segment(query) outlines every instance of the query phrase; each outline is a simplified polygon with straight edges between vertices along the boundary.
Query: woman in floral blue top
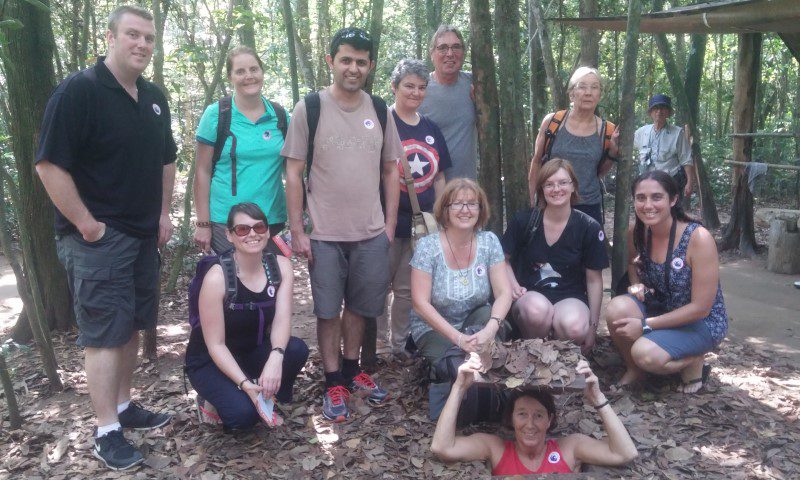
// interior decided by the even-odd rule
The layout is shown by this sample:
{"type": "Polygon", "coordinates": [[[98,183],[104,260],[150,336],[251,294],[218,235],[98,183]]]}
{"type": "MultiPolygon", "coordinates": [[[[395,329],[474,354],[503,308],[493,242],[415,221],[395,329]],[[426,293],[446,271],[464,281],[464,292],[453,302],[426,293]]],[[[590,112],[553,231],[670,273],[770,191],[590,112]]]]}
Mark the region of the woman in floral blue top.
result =
{"type": "Polygon", "coordinates": [[[501,245],[494,233],[480,230],[489,219],[489,207],[484,191],[472,180],[460,178],[448,183],[434,206],[434,215],[441,228],[440,232],[424,237],[418,242],[411,264],[411,288],[413,309],[410,315],[411,334],[422,355],[432,363],[441,358],[449,347],[455,345],[468,352],[476,352],[500,332],[504,332],[504,320],[511,304],[511,293],[505,270],[505,261],[501,245]],[[473,334],[466,332],[468,326],[480,330],[473,334]],[[488,303],[493,293],[494,303],[488,303]]]}
{"type": "Polygon", "coordinates": [[[680,373],[682,381],[679,391],[693,393],[699,390],[707,380],[709,369],[704,363],[704,354],[717,347],[727,333],[727,317],[719,281],[719,260],[715,241],[711,233],[683,212],[679,202],[677,183],[667,174],[660,171],[650,171],[638,177],[632,188],[636,218],[628,238],[630,264],[628,270],[631,282],[629,294],[615,297],[608,306],[606,318],[613,341],[623,357],[627,368],[618,385],[630,384],[639,380],[645,371],[661,375],[680,373]]]}

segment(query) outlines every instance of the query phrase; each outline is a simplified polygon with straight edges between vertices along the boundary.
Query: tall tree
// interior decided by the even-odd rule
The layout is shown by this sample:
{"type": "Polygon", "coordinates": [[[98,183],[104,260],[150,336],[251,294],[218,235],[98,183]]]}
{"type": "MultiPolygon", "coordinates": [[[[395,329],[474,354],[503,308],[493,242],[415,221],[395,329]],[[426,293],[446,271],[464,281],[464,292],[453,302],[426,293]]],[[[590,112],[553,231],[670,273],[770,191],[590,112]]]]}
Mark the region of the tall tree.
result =
{"type": "Polygon", "coordinates": [[[563,83],[561,79],[554,60],[548,27],[545,21],[540,0],[530,0],[530,8],[538,33],[544,66],[552,100],[555,111],[567,108],[567,99],[563,83]]]}
{"type": "Polygon", "coordinates": [[[7,3],[4,19],[17,19],[23,27],[6,31],[7,41],[0,49],[9,93],[9,110],[14,121],[10,126],[11,137],[18,178],[19,204],[17,208],[25,271],[35,309],[27,313],[41,356],[45,372],[53,389],[62,389],[62,384],[57,371],[57,364],[49,333],[50,319],[60,326],[67,326],[73,318],[65,272],[57,260],[53,235],[53,209],[45,191],[34,170],[34,159],[41,119],[50,94],[55,84],[53,65],[54,42],[48,0],[43,0],[42,5],[19,1],[7,3]]]}
{"type": "Polygon", "coordinates": [[[527,181],[528,163],[530,159],[528,132],[526,121],[522,64],[520,17],[518,0],[497,0],[495,10],[495,30],[497,41],[500,112],[502,165],[505,188],[505,205],[507,213],[511,215],[529,206],[529,198],[527,190],[527,181]]]}
{"type": "Polygon", "coordinates": [[[296,31],[295,36],[296,50],[299,68],[303,78],[303,83],[308,90],[316,90],[316,77],[314,71],[314,65],[312,59],[312,46],[310,32],[311,32],[309,12],[309,4],[308,0],[298,0],[294,16],[296,31]]]}
{"type": "Polygon", "coordinates": [[[324,57],[328,52],[331,35],[331,30],[330,9],[329,0],[317,0],[317,16],[318,20],[317,41],[317,49],[319,53],[318,57],[317,72],[317,89],[330,85],[330,77],[328,67],[324,57]]]}
{"type": "Polygon", "coordinates": [[[283,17],[286,30],[286,35],[288,47],[291,85],[293,104],[296,104],[299,100],[299,84],[297,62],[297,56],[295,47],[297,42],[296,41],[294,22],[290,0],[281,0],[283,17]]]}
{"type": "Polygon", "coordinates": [[[635,108],[637,80],[636,76],[639,45],[639,28],[642,7],[641,0],[629,0],[628,13],[624,52],[624,59],[621,89],[623,93],[620,108],[621,117],[620,154],[617,166],[616,189],[619,194],[615,196],[615,206],[612,263],[612,285],[616,286],[619,280],[627,270],[627,234],[630,215],[630,197],[627,193],[630,189],[633,160],[633,139],[635,127],[635,108]]]}
{"type": "MultiPolygon", "coordinates": [[[[762,37],[760,33],[739,34],[738,49],[735,73],[736,77],[734,92],[734,134],[751,133],[753,129],[756,93],[760,76],[762,37]]],[[[755,240],[753,218],[753,198],[749,189],[747,170],[740,166],[735,166],[733,178],[733,203],[731,209],[731,217],[719,245],[720,250],[736,248],[744,255],[754,255],[757,246],[755,240]]],[[[733,136],[733,161],[750,162],[752,158],[753,137],[733,136]]]]}
{"type": "Polygon", "coordinates": [[[487,228],[499,234],[503,226],[503,203],[501,177],[501,153],[499,122],[499,105],[492,40],[492,20],[489,3],[481,0],[470,0],[471,55],[474,93],[477,115],[480,165],[478,175],[480,184],[486,192],[492,212],[487,228]]]}
{"type": "MultiPolygon", "coordinates": [[[[597,67],[599,64],[599,54],[601,31],[584,28],[580,30],[580,56],[578,62],[580,66],[588,66],[597,67]]],[[[597,17],[599,10],[597,0],[580,0],[579,9],[579,18],[590,18],[597,17]]]]}
{"type": "Polygon", "coordinates": [[[235,4],[234,6],[239,25],[238,26],[238,33],[240,44],[256,49],[255,31],[254,26],[255,20],[253,12],[251,7],[250,0],[235,0],[235,4]]]}
{"type": "Polygon", "coordinates": [[[538,29],[535,28],[536,23],[531,6],[533,0],[528,0],[528,23],[530,35],[529,38],[530,102],[530,138],[535,139],[538,133],[539,127],[548,110],[547,105],[547,83],[538,29]]]}
{"type": "Polygon", "coordinates": [[[688,104],[688,109],[692,123],[690,123],[690,131],[693,139],[692,152],[696,175],[696,180],[699,186],[698,196],[700,197],[702,210],[702,217],[706,226],[713,229],[718,228],[720,223],[708,173],[702,154],[702,133],[700,129],[699,99],[705,61],[705,53],[708,36],[704,34],[691,34],[689,55],[686,62],[685,87],[688,104]]]}
{"type": "MultiPolygon", "coordinates": [[[[383,20],[384,0],[372,0],[372,7],[370,17],[370,23],[369,32],[372,38],[374,44],[373,49],[373,58],[376,63],[378,62],[381,43],[381,38],[383,26],[383,20]]],[[[365,86],[365,90],[369,93],[372,93],[376,70],[374,68],[368,76],[365,86]]]]}
{"type": "MultiPolygon", "coordinates": [[[[703,220],[709,228],[717,228],[719,224],[713,193],[702,159],[701,142],[701,133],[699,129],[697,116],[700,84],[699,79],[702,73],[702,57],[698,57],[701,53],[692,53],[691,68],[687,73],[685,83],[681,77],[680,72],[666,35],[658,32],[655,36],[656,44],[678,107],[676,117],[678,125],[688,125],[693,140],[692,147],[692,153],[699,185],[699,194],[703,208],[703,220]],[[687,85],[691,88],[692,96],[690,99],[687,85]]],[[[704,51],[704,45],[697,45],[697,47],[704,51]]],[[[662,2],[656,1],[657,6],[662,2]]]]}

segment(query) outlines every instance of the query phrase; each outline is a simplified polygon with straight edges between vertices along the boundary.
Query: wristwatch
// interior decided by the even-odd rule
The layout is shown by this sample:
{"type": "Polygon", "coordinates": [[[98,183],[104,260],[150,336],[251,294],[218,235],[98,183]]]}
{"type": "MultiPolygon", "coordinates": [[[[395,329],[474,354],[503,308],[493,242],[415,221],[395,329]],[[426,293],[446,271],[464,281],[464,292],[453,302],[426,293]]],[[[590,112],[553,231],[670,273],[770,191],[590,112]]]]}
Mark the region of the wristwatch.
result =
{"type": "Polygon", "coordinates": [[[642,321],[642,331],[644,335],[653,331],[653,328],[648,325],[647,322],[647,318],[643,318],[642,321]]]}

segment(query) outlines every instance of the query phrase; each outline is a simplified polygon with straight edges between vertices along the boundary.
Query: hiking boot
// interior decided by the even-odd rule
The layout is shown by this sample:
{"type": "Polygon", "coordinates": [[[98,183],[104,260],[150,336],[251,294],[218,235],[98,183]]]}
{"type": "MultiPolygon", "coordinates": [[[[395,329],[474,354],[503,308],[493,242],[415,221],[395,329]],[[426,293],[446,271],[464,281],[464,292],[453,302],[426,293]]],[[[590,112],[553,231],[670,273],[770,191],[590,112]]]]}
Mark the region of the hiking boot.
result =
{"type": "Polygon", "coordinates": [[[349,399],[350,393],[344,386],[334,386],[327,389],[323,397],[323,416],[330,421],[338,422],[342,422],[349,418],[350,413],[347,403],[349,399]]]}
{"type": "Polygon", "coordinates": [[[151,412],[145,409],[137,402],[131,401],[127,409],[118,415],[119,422],[123,428],[128,428],[136,430],[149,430],[163,426],[170,422],[171,418],[169,414],[151,412]]]}
{"type": "Polygon", "coordinates": [[[199,395],[196,396],[196,405],[198,412],[198,416],[200,423],[207,423],[217,425],[222,423],[221,419],[215,407],[209,402],[199,395]]]}
{"type": "Polygon", "coordinates": [[[375,384],[371,377],[365,373],[361,373],[352,379],[349,390],[356,396],[365,397],[371,402],[375,404],[383,403],[389,396],[388,391],[375,384]]]}
{"type": "Polygon", "coordinates": [[[133,467],[143,462],[144,458],[141,452],[130,442],[125,438],[121,429],[112,431],[105,435],[95,439],[95,445],[92,452],[94,456],[100,460],[109,468],[113,470],[125,470],[133,467]]]}

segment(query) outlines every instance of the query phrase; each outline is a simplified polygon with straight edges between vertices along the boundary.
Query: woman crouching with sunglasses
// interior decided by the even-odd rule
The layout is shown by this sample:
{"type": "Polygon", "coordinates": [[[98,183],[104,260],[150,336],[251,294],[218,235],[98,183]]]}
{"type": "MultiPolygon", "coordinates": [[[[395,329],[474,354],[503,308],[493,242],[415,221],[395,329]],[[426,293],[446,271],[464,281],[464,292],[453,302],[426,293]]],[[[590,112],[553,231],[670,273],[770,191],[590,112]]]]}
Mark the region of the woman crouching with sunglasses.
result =
{"type": "Polygon", "coordinates": [[[258,206],[252,203],[241,203],[232,207],[228,216],[226,237],[234,245],[232,255],[237,284],[235,298],[226,297],[225,275],[218,256],[203,278],[198,300],[199,324],[191,333],[186,355],[186,374],[198,394],[198,407],[214,420],[221,421],[226,431],[249,429],[261,420],[269,426],[281,425],[284,421],[268,407],[273,398],[282,403],[291,402],[294,381],[306,362],[309,351],[303,340],[290,336],[293,283],[293,272],[290,262],[271,241],[266,216],[258,206]]]}

